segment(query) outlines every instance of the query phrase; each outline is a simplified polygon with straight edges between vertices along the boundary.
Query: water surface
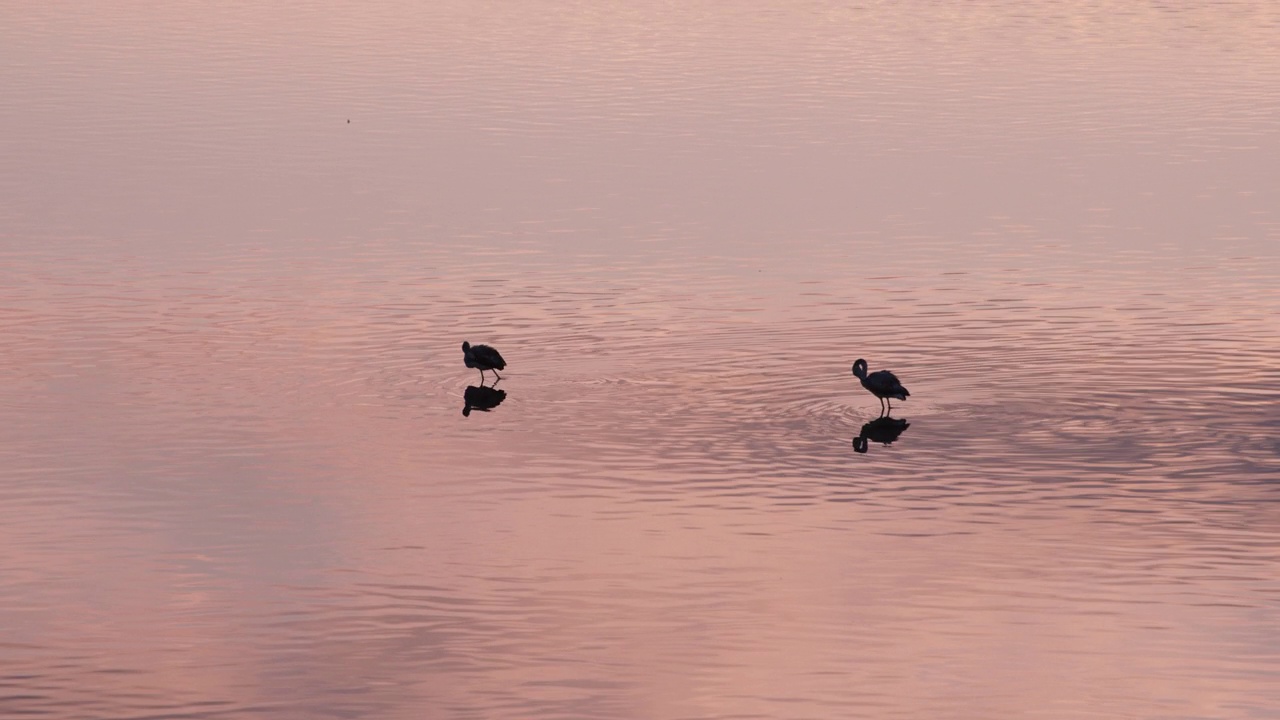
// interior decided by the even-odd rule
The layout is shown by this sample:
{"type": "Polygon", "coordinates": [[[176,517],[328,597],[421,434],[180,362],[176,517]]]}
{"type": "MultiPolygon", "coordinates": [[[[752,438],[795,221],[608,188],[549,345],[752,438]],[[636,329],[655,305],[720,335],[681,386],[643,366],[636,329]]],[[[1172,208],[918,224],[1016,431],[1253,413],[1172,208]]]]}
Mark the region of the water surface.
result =
{"type": "Polygon", "coordinates": [[[974,3],[629,4],[390,2],[356,10],[336,3],[172,7],[12,5],[0,30],[0,151],[0,568],[0,709],[12,717],[213,718],[920,718],[1273,718],[1280,703],[1280,256],[1280,52],[1280,13],[1272,4],[974,3]],[[462,414],[479,374],[462,366],[461,341],[496,345],[507,359],[498,406],[462,414]],[[894,406],[898,437],[886,445],[877,402],[849,373],[856,358],[896,371],[913,396],[894,406]]]}

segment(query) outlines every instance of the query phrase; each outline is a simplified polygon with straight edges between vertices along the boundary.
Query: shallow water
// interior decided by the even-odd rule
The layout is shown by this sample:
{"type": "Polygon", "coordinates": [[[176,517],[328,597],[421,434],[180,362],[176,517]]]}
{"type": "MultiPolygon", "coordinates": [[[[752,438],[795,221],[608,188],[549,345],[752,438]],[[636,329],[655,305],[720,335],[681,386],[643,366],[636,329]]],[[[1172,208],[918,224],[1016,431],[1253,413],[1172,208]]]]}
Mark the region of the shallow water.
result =
{"type": "Polygon", "coordinates": [[[15,5],[0,28],[0,148],[0,628],[0,709],[6,717],[519,718],[1109,717],[1274,718],[1280,705],[1280,181],[1280,12],[1269,2],[1167,7],[1109,3],[1009,4],[596,4],[388,3],[357,9],[322,3],[259,7],[15,5]],[[496,408],[461,412],[479,374],[462,366],[461,341],[496,345],[508,360],[496,408]],[[849,374],[856,358],[896,372],[913,395],[877,426],[878,404],[849,374]]]}

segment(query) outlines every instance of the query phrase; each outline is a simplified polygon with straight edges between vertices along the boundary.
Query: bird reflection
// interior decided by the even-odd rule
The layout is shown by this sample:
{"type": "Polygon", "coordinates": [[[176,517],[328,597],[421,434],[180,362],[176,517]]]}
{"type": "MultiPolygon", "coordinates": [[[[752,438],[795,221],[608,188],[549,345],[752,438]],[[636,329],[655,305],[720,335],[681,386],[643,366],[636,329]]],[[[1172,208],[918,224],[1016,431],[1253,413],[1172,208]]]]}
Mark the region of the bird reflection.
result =
{"type": "Polygon", "coordinates": [[[465,405],[463,411],[463,416],[469,416],[472,410],[487,412],[501,404],[506,399],[506,391],[493,387],[482,386],[468,386],[464,392],[464,399],[465,405]]]}
{"type": "Polygon", "coordinates": [[[859,453],[867,453],[868,441],[872,441],[888,445],[895,441],[909,427],[909,423],[903,419],[899,419],[888,416],[882,416],[863,425],[858,436],[854,438],[852,442],[854,450],[859,453]]]}

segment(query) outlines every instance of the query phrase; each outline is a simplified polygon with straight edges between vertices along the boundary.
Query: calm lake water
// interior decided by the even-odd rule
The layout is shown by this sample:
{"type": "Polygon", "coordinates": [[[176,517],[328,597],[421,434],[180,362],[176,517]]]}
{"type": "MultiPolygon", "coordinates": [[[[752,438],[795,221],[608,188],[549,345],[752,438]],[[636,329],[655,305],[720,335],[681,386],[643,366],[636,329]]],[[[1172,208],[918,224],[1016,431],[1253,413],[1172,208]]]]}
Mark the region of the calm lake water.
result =
{"type": "Polygon", "coordinates": [[[1280,6],[1272,2],[549,3],[551,2],[4,3],[0,52],[0,716],[59,718],[904,718],[1280,718],[1280,6]],[[855,358],[895,371],[912,394],[887,420],[849,372],[855,358]],[[461,341],[496,345],[510,364],[493,392],[462,364],[461,341]]]}

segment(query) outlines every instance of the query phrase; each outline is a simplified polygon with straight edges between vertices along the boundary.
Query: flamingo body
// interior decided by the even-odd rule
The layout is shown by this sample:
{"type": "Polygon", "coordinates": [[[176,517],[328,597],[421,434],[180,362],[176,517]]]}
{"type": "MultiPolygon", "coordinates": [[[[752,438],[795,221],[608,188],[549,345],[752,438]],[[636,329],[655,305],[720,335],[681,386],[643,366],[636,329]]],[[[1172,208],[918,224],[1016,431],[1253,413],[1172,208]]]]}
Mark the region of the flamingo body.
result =
{"type": "Polygon", "coordinates": [[[501,379],[497,372],[498,370],[505,369],[506,365],[505,361],[497,350],[487,345],[477,345],[473,346],[464,341],[462,348],[464,355],[464,363],[466,367],[480,370],[483,385],[485,371],[493,371],[497,378],[501,379]]]}
{"type": "Polygon", "coordinates": [[[863,387],[885,403],[890,399],[905,400],[910,394],[893,373],[887,370],[882,370],[867,374],[868,365],[864,359],[858,359],[854,364],[852,369],[854,376],[858,377],[863,387]]]}

